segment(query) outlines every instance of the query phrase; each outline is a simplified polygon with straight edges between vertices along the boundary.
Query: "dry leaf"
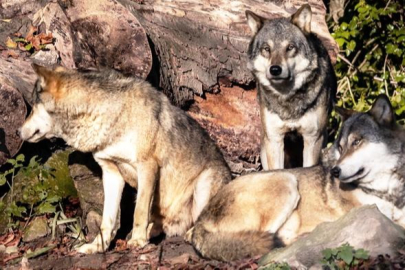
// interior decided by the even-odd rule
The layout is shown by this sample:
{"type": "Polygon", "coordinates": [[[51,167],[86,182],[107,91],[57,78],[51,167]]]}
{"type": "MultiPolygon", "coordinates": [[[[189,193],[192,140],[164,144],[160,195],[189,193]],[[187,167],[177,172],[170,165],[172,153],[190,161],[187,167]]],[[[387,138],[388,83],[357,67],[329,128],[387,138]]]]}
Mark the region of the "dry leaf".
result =
{"type": "Polygon", "coordinates": [[[17,48],[17,43],[13,41],[9,36],[6,41],[6,46],[9,48],[17,48]]]}
{"type": "Polygon", "coordinates": [[[3,22],[6,22],[8,23],[12,20],[10,19],[2,19],[3,22]]]}
{"type": "Polygon", "coordinates": [[[47,34],[43,33],[42,33],[38,35],[41,41],[41,44],[51,44],[53,42],[53,38],[52,33],[47,34]]]}
{"type": "Polygon", "coordinates": [[[116,245],[115,250],[118,251],[126,250],[127,248],[127,241],[120,239],[118,239],[116,243],[116,245]]]}
{"type": "Polygon", "coordinates": [[[35,50],[39,51],[41,48],[40,49],[41,41],[38,35],[36,37],[35,35],[31,41],[32,45],[35,49],[35,50]]]}
{"type": "Polygon", "coordinates": [[[38,27],[31,26],[29,31],[26,36],[26,40],[29,41],[31,41],[34,36],[34,34],[38,31],[38,27]]]}

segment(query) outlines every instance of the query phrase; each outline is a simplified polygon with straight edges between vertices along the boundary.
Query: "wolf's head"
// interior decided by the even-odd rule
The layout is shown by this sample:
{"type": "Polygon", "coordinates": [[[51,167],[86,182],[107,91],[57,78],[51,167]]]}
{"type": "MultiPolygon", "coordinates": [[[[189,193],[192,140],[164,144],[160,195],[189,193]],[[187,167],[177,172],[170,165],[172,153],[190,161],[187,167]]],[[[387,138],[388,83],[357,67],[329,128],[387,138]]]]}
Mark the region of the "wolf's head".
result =
{"type": "Polygon", "coordinates": [[[370,110],[366,113],[358,113],[340,108],[336,108],[344,121],[338,137],[333,146],[337,151],[339,156],[337,160],[336,166],[332,168],[331,172],[334,177],[345,183],[357,182],[360,186],[374,188],[378,185],[380,188],[384,183],[388,183],[387,176],[390,177],[399,169],[399,162],[403,154],[404,140],[399,134],[403,133],[399,131],[395,121],[395,116],[389,100],[385,95],[380,95],[376,100],[370,110]]]}
{"type": "Polygon", "coordinates": [[[54,71],[41,66],[34,64],[32,66],[38,77],[32,94],[33,96],[33,105],[31,113],[24,123],[19,132],[22,139],[29,142],[37,142],[45,138],[50,138],[55,136],[54,131],[54,120],[52,115],[56,108],[56,100],[61,97],[62,93],[60,86],[60,73],[65,70],[61,67],[55,69],[54,71]]]}
{"type": "Polygon", "coordinates": [[[312,13],[309,5],[304,5],[289,19],[285,18],[270,20],[261,17],[250,11],[246,11],[247,20],[248,24],[254,35],[249,47],[248,53],[249,59],[248,67],[253,73],[261,86],[282,96],[288,96],[292,95],[303,86],[307,78],[314,68],[316,61],[313,57],[313,53],[307,37],[311,32],[311,23],[312,13]]]}

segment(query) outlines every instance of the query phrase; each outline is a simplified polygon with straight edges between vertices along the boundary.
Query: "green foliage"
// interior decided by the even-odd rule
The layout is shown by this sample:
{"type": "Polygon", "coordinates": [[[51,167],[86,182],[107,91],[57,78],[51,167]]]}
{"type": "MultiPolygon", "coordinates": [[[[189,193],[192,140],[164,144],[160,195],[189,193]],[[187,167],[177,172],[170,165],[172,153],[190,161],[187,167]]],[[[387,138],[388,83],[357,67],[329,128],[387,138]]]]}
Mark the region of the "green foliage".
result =
{"type": "MultiPolygon", "coordinates": [[[[17,227],[21,218],[48,213],[55,213],[62,199],[67,197],[76,195],[73,187],[66,188],[66,181],[61,181],[61,176],[56,177],[58,172],[47,164],[41,164],[37,156],[32,157],[28,163],[24,166],[25,159],[24,155],[20,154],[14,159],[9,159],[7,162],[12,165],[12,168],[3,173],[0,173],[0,185],[8,184],[11,190],[0,201],[0,213],[5,213],[8,219],[8,227],[17,227]]],[[[73,186],[71,179],[69,184],[73,186]]]]}
{"type": "Polygon", "coordinates": [[[322,251],[323,258],[321,263],[326,266],[333,270],[342,270],[351,269],[364,261],[369,259],[369,255],[367,251],[363,249],[359,249],[355,250],[353,247],[346,243],[341,246],[334,249],[328,248],[322,251]]]}
{"type": "Polygon", "coordinates": [[[273,262],[275,263],[271,263],[265,266],[260,268],[262,270],[291,270],[291,267],[285,262],[281,263],[273,262]]]}
{"type": "Polygon", "coordinates": [[[377,95],[384,93],[388,95],[396,112],[399,123],[405,124],[405,41],[404,2],[399,0],[388,1],[357,0],[348,2],[344,16],[337,24],[332,21],[329,22],[330,30],[340,48],[339,56],[335,68],[338,79],[338,105],[347,108],[352,108],[358,111],[367,111],[377,95]]]}

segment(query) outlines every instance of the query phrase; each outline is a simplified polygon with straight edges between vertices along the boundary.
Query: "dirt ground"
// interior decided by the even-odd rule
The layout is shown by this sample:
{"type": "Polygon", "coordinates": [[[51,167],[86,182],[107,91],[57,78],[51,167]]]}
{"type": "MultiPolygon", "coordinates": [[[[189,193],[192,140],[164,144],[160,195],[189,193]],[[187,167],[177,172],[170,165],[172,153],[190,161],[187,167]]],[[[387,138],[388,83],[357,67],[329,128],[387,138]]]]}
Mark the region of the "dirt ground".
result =
{"type": "MultiPolygon", "coordinates": [[[[14,259],[6,258],[7,262],[3,265],[5,269],[14,270],[21,269],[25,270],[32,269],[50,270],[75,269],[158,269],[162,270],[167,269],[258,269],[257,262],[258,258],[244,260],[231,263],[227,263],[205,260],[198,256],[191,246],[184,241],[182,237],[175,237],[173,238],[165,239],[156,244],[150,244],[142,249],[127,249],[125,240],[118,240],[114,249],[105,253],[89,255],[80,254],[74,251],[68,251],[69,247],[69,242],[56,244],[55,248],[44,254],[35,258],[24,260],[19,257],[14,259]]],[[[36,242],[35,246],[42,245],[36,242]]]]}

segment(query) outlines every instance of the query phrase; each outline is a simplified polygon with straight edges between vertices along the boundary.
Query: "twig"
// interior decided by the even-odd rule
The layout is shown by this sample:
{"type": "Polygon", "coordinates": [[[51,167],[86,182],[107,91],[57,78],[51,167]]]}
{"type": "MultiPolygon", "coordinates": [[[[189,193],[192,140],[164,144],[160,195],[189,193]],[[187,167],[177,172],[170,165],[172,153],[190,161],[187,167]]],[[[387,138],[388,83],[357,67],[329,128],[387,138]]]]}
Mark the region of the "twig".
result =
{"type": "Polygon", "coordinates": [[[388,56],[388,54],[387,54],[384,61],[383,73],[384,81],[385,91],[387,96],[389,97],[388,91],[387,80],[385,79],[386,71],[386,67],[388,56]]]}
{"type": "Polygon", "coordinates": [[[31,219],[32,215],[33,208],[33,204],[31,204],[31,206],[30,211],[28,219],[25,224],[22,230],[23,231],[24,231],[28,224],[31,219]]]}
{"type": "Polygon", "coordinates": [[[354,97],[352,90],[351,91],[350,81],[348,77],[346,77],[348,82],[348,88],[353,101],[354,105],[357,106],[357,104],[354,97]]]}
{"type": "Polygon", "coordinates": [[[55,215],[55,216],[52,223],[52,238],[50,239],[54,240],[55,238],[56,232],[57,220],[60,214],[60,211],[58,211],[55,215]]]}
{"type": "Polygon", "coordinates": [[[14,264],[20,262],[24,257],[28,259],[36,257],[48,252],[57,246],[57,244],[52,244],[52,245],[39,249],[38,249],[31,253],[25,255],[12,261],[11,260],[11,264],[14,264]]]}
{"type": "Polygon", "coordinates": [[[348,64],[351,69],[353,66],[353,64],[345,57],[341,54],[338,54],[338,57],[348,64]]]}

